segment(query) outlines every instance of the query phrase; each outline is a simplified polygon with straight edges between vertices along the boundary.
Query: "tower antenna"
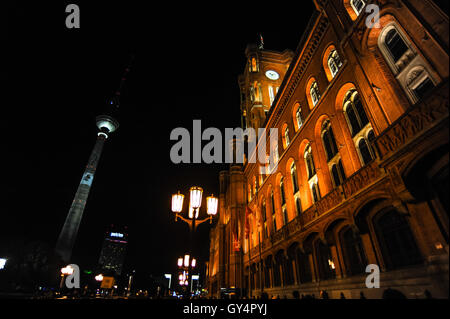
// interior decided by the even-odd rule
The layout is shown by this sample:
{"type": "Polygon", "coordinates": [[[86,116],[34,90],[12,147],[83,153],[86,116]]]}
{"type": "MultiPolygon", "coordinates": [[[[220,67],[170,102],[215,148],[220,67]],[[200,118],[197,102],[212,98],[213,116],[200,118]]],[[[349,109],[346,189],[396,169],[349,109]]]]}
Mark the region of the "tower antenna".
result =
{"type": "Polygon", "coordinates": [[[115,92],[110,102],[110,104],[116,106],[114,107],[119,108],[120,104],[120,97],[129,72],[134,61],[135,56],[134,54],[130,54],[130,58],[128,63],[124,70],[123,74],[120,81],[118,89],[115,92]]]}

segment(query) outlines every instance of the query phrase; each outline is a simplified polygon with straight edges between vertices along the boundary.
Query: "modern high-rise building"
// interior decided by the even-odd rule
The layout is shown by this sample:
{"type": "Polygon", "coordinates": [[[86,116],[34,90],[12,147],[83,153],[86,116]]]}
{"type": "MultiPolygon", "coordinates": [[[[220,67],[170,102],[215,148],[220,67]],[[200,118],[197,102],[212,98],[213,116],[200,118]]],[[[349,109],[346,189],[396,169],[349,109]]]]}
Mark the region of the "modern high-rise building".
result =
{"type": "Polygon", "coordinates": [[[120,276],[121,274],[125,258],[128,240],[128,234],[126,228],[121,229],[112,227],[107,232],[102,247],[98,264],[99,271],[112,275],[116,276],[120,276]]]}
{"type": "Polygon", "coordinates": [[[263,295],[291,298],[298,295],[319,295],[324,289],[331,298],[360,298],[361,292],[368,298],[381,298],[388,288],[396,290],[408,298],[423,298],[427,295],[448,299],[449,267],[449,200],[449,123],[448,119],[449,21],[447,14],[432,0],[369,1],[357,0],[314,0],[315,10],[294,53],[265,50],[262,46],[249,45],[245,53],[248,61],[240,78],[242,127],[278,129],[277,144],[273,145],[258,137],[254,153],[247,152],[243,164],[237,164],[220,173],[219,221],[210,234],[210,256],[208,274],[208,289],[211,295],[219,298],[221,289],[240,289],[249,297],[263,295]],[[252,160],[263,146],[267,155],[273,147],[277,166],[270,166],[252,160]],[[365,282],[372,269],[380,269],[380,288],[371,288],[365,282]]]}

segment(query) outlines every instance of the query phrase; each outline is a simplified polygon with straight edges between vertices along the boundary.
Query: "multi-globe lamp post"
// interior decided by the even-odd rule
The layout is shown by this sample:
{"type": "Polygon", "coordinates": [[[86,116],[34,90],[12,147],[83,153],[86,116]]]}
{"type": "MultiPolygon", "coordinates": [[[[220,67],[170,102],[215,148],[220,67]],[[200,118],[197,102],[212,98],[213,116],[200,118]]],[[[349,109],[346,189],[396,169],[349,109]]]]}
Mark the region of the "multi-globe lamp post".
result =
{"type": "MultiPolygon", "coordinates": [[[[193,235],[197,226],[209,220],[211,225],[214,216],[217,214],[218,204],[218,199],[212,195],[206,198],[206,212],[209,217],[202,219],[198,219],[199,215],[199,211],[202,203],[203,188],[195,186],[190,188],[190,193],[189,208],[187,217],[183,217],[181,213],[183,209],[184,195],[179,192],[172,195],[172,212],[175,213],[175,221],[181,220],[189,225],[190,231],[190,252],[192,252],[193,240],[193,235]]],[[[197,260],[195,259],[190,260],[190,255],[186,254],[183,260],[181,256],[178,260],[178,266],[183,269],[183,273],[180,274],[179,279],[180,286],[187,286],[189,283],[189,276],[191,275],[192,269],[196,266],[197,260]]]]}
{"type": "Polygon", "coordinates": [[[206,213],[210,216],[202,220],[198,220],[200,207],[201,207],[203,190],[201,187],[194,186],[190,188],[190,200],[189,204],[188,219],[180,215],[183,209],[184,195],[179,192],[172,195],[172,210],[175,214],[175,222],[178,218],[185,222],[189,225],[191,232],[195,232],[197,226],[209,220],[211,224],[213,218],[217,213],[218,203],[218,199],[212,195],[207,197],[206,200],[207,208],[206,213]]]}
{"type": "Polygon", "coordinates": [[[178,258],[177,265],[179,269],[179,285],[182,287],[186,287],[186,291],[189,284],[190,279],[192,276],[191,272],[195,269],[197,261],[188,254],[186,254],[183,259],[183,257],[178,258]]]}

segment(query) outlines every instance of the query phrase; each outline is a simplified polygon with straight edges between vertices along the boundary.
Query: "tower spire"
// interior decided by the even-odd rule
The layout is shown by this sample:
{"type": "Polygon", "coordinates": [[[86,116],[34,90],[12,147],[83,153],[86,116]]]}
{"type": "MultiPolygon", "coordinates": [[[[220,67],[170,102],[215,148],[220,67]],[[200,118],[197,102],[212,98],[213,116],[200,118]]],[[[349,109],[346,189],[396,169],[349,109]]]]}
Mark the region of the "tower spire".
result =
{"type": "Polygon", "coordinates": [[[264,42],[263,37],[261,32],[257,35],[259,36],[259,40],[258,49],[263,50],[264,48],[264,42]]]}
{"type": "Polygon", "coordinates": [[[119,108],[120,106],[120,99],[124,85],[126,81],[135,57],[134,54],[130,54],[129,62],[125,68],[123,73],[118,87],[110,101],[110,105],[115,106],[113,107],[119,108]]]}

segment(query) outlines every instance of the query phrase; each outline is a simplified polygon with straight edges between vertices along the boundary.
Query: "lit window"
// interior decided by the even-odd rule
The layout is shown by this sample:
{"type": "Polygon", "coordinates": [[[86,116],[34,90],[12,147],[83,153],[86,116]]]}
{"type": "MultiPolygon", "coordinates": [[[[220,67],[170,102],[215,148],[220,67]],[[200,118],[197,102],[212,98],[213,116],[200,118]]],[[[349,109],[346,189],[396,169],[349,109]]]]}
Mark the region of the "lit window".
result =
{"type": "Polygon", "coordinates": [[[297,126],[299,130],[302,127],[303,123],[301,112],[301,110],[300,106],[299,106],[296,112],[296,116],[297,126]]]}
{"type": "Polygon", "coordinates": [[[285,132],[284,130],[285,143],[286,147],[288,147],[290,143],[289,130],[286,126],[285,132]]]}
{"type": "Polygon", "coordinates": [[[298,192],[299,190],[297,176],[296,166],[294,162],[291,166],[291,170],[290,168],[291,173],[293,188],[293,192],[294,194],[298,192]]]}
{"type": "Polygon", "coordinates": [[[304,155],[307,171],[308,175],[308,179],[310,179],[316,174],[315,172],[315,168],[312,153],[310,144],[306,149],[304,155]]]}
{"type": "Polygon", "coordinates": [[[314,81],[311,86],[310,91],[311,99],[314,107],[317,104],[320,98],[320,94],[318,86],[316,81],[314,81]]]}
{"type": "Polygon", "coordinates": [[[340,158],[337,164],[333,164],[331,170],[334,186],[336,187],[340,185],[344,182],[345,178],[345,174],[343,168],[340,158]]]}
{"type": "Polygon", "coordinates": [[[320,191],[318,186],[317,183],[313,182],[315,183],[311,183],[311,190],[314,202],[316,202],[320,200],[320,191]]]}
{"type": "Polygon", "coordinates": [[[281,203],[283,207],[286,203],[286,199],[284,185],[284,179],[282,178],[280,182],[280,187],[281,203]]]}
{"type": "Polygon", "coordinates": [[[354,88],[346,93],[344,100],[344,104],[343,108],[350,131],[353,137],[361,131],[369,122],[369,121],[358,93],[354,88]]]}
{"type": "Polygon", "coordinates": [[[333,77],[337,74],[339,70],[342,66],[342,62],[336,50],[333,50],[330,54],[328,58],[328,65],[331,73],[333,77]]]}
{"type": "Polygon", "coordinates": [[[322,138],[327,157],[328,162],[329,161],[334,158],[334,157],[338,152],[337,146],[335,140],[330,121],[326,121],[323,125],[322,130],[322,138]]]}
{"type": "Polygon", "coordinates": [[[268,88],[269,92],[270,104],[271,106],[273,102],[275,97],[274,95],[274,91],[272,86],[269,86],[268,88]]]}
{"type": "Polygon", "coordinates": [[[378,46],[390,68],[404,90],[411,102],[415,103],[425,96],[427,92],[431,91],[438,82],[432,76],[432,68],[414,48],[408,38],[395,23],[391,23],[382,30],[378,38],[378,46]]]}
{"type": "Polygon", "coordinates": [[[363,9],[365,5],[365,2],[361,0],[350,0],[350,2],[351,6],[357,15],[359,16],[363,9]]]}

